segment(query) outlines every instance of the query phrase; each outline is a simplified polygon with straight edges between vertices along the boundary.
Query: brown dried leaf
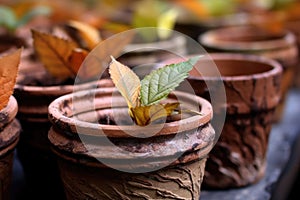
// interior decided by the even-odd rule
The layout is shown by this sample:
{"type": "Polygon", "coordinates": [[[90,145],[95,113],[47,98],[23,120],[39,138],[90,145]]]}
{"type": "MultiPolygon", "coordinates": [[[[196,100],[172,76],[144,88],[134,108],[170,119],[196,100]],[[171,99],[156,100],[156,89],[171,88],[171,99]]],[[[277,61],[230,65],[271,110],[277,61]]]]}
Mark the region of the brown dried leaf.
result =
{"type": "Polygon", "coordinates": [[[0,58],[0,110],[2,110],[7,104],[9,100],[9,97],[12,95],[14,88],[18,71],[18,68],[20,61],[22,49],[18,49],[18,50],[8,55],[4,56],[0,58]]]}
{"type": "Polygon", "coordinates": [[[72,55],[73,51],[78,46],[74,42],[59,38],[53,35],[39,32],[35,30],[32,30],[32,33],[34,41],[34,47],[39,57],[47,70],[54,76],[61,79],[65,79],[70,77],[74,77],[78,71],[74,71],[69,61],[70,56],[72,55]]]}

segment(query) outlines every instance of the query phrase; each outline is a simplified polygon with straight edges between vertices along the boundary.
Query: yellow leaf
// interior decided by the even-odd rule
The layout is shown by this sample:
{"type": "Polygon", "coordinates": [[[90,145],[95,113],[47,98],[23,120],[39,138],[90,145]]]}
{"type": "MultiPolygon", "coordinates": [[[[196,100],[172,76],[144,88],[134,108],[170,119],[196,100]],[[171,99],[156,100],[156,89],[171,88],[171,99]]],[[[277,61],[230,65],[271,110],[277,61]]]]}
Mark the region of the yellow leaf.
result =
{"type": "Polygon", "coordinates": [[[135,122],[136,124],[141,126],[145,126],[156,120],[160,119],[164,117],[170,116],[175,109],[179,106],[179,103],[168,103],[163,105],[161,104],[156,104],[149,106],[137,106],[139,107],[130,108],[129,113],[131,117],[135,122]]]}
{"type": "Polygon", "coordinates": [[[58,78],[63,79],[75,76],[77,72],[73,70],[69,62],[69,59],[73,51],[77,46],[74,42],[59,38],[50,34],[38,32],[39,31],[32,30],[33,40],[34,47],[38,55],[45,67],[49,72],[49,73],[58,78]]]}
{"type": "Polygon", "coordinates": [[[8,55],[4,56],[0,59],[0,110],[2,110],[7,104],[9,100],[9,97],[12,95],[14,88],[18,71],[18,67],[20,62],[21,53],[22,49],[20,49],[8,55]]]}
{"type": "Polygon", "coordinates": [[[85,47],[90,50],[91,50],[102,40],[100,34],[100,32],[95,28],[94,27],[79,21],[72,20],[66,25],[68,25],[78,31],[78,34],[83,43],[83,47],[85,47]]]}
{"type": "Polygon", "coordinates": [[[112,80],[119,91],[125,99],[127,103],[129,108],[134,107],[138,104],[138,99],[140,91],[140,87],[141,87],[139,78],[131,69],[117,61],[112,57],[112,61],[109,68],[109,72],[112,80]]]}
{"type": "Polygon", "coordinates": [[[174,27],[178,13],[179,12],[175,9],[170,9],[159,16],[158,21],[158,34],[161,39],[165,39],[169,37],[172,33],[173,32],[172,30],[174,27]]]}

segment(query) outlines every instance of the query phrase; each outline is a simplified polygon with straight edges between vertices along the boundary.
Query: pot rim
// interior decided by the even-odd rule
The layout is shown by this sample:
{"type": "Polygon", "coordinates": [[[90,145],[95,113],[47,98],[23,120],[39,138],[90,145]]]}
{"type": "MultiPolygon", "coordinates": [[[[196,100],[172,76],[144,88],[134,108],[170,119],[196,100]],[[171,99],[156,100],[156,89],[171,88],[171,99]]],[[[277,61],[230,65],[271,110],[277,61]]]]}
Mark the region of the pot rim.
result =
{"type": "Polygon", "coordinates": [[[84,134],[88,135],[97,136],[120,137],[133,137],[125,132],[129,131],[133,135],[138,135],[139,133],[148,131],[159,128],[161,130],[154,136],[176,134],[178,130],[182,131],[195,129],[205,124],[209,123],[212,117],[212,107],[210,103],[206,100],[200,97],[186,93],[178,91],[173,92],[176,97],[181,98],[187,101],[197,104],[201,105],[201,111],[202,115],[197,115],[193,116],[177,121],[166,123],[162,126],[161,124],[149,125],[144,127],[140,126],[124,125],[107,125],[83,121],[67,116],[66,112],[63,110],[61,105],[65,102],[70,102],[69,107],[72,107],[73,103],[72,101],[73,97],[78,98],[81,100],[88,96],[95,95],[107,95],[111,97],[112,93],[117,90],[114,88],[100,88],[86,91],[81,91],[61,96],[53,101],[48,108],[49,114],[48,116],[51,123],[58,128],[62,130],[69,126],[72,134],[77,133],[78,128],[81,130],[85,130],[84,134]],[[98,131],[106,132],[104,134],[98,131]]]}
{"type": "Polygon", "coordinates": [[[14,96],[11,95],[9,99],[8,104],[1,110],[0,111],[0,129],[7,125],[8,124],[14,119],[17,114],[18,110],[18,104],[14,96]]]}
{"type": "Polygon", "coordinates": [[[101,79],[84,83],[80,84],[66,85],[43,86],[34,86],[24,85],[16,83],[14,89],[16,91],[24,93],[29,93],[35,96],[45,95],[52,96],[58,96],[75,91],[80,90],[82,90],[92,88],[96,88],[100,86],[102,85],[100,84],[107,84],[111,80],[106,78],[107,79],[101,79]]]}
{"type": "Polygon", "coordinates": [[[229,53],[210,53],[212,54],[208,54],[208,57],[213,60],[211,61],[220,60],[236,61],[249,62],[263,64],[268,65],[273,68],[272,69],[267,71],[256,73],[245,75],[226,76],[219,74],[219,76],[201,76],[203,77],[190,75],[187,79],[201,80],[210,81],[218,80],[227,81],[241,81],[255,79],[262,79],[267,77],[271,77],[282,73],[282,68],[281,64],[277,61],[272,59],[261,56],[249,54],[229,53]]]}
{"type": "MultiPolygon", "coordinates": [[[[217,70],[218,68],[214,61],[217,60],[237,61],[250,62],[268,65],[272,67],[272,69],[267,71],[245,75],[224,76],[220,74],[219,70],[217,71],[215,76],[199,76],[191,75],[191,74],[186,78],[189,80],[194,79],[192,80],[211,81],[241,81],[255,79],[260,79],[265,78],[270,76],[274,76],[283,72],[282,67],[282,66],[278,61],[262,56],[250,54],[234,53],[208,53],[210,54],[205,54],[205,56],[200,59],[196,64],[200,63],[201,64],[202,59],[211,60],[211,61],[216,67],[217,70]]],[[[160,62],[163,63],[171,63],[176,62],[173,58],[160,62]]],[[[196,54],[194,55],[188,55],[186,58],[197,56],[196,54]]],[[[181,61],[180,57],[177,62],[181,61]]]]}
{"type": "Polygon", "coordinates": [[[282,30],[283,37],[281,38],[268,40],[256,41],[235,41],[218,39],[221,32],[225,32],[229,33],[234,32],[239,32],[240,30],[247,29],[251,30],[255,32],[257,27],[249,25],[243,25],[245,26],[228,27],[218,28],[211,30],[199,35],[198,40],[200,43],[207,47],[221,50],[234,51],[243,51],[247,52],[252,51],[257,51],[272,50],[276,49],[285,48],[288,46],[296,44],[296,37],[291,31],[287,30],[282,30]]]}

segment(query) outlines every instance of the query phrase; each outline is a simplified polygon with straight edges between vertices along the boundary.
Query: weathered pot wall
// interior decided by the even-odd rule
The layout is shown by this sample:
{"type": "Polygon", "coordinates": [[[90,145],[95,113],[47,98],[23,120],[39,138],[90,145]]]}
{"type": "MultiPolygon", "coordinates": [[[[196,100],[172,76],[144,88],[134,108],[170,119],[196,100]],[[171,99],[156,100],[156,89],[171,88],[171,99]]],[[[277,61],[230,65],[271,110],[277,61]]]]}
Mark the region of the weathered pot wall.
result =
{"type": "MultiPolygon", "coordinates": [[[[110,126],[103,126],[102,129],[106,135],[115,145],[108,145],[103,142],[103,135],[99,134],[102,125],[91,122],[96,120],[88,119],[85,123],[83,118],[78,122],[75,117],[70,118],[69,116],[76,116],[81,113],[87,113],[92,116],[93,110],[87,110],[88,106],[72,110],[71,96],[67,95],[56,100],[49,107],[49,118],[53,124],[48,136],[52,144],[52,150],[57,154],[62,177],[68,199],[85,199],[89,197],[97,199],[138,199],[142,198],[155,199],[200,199],[200,186],[202,182],[207,153],[212,149],[215,133],[209,123],[212,111],[208,102],[201,100],[203,116],[186,117],[180,124],[175,121],[168,123],[153,136],[144,138],[129,137],[126,132],[145,134],[150,130],[156,128],[153,124],[147,127],[114,125],[110,126]],[[110,164],[110,166],[103,165],[104,160],[110,164]],[[119,150],[125,149],[126,154],[119,150]]],[[[98,90],[89,93],[89,95],[96,93],[95,99],[97,117],[104,110],[109,109],[110,101],[123,102],[113,106],[127,106],[122,96],[117,97],[110,92],[98,90]]],[[[175,99],[179,94],[190,107],[200,100],[195,96],[176,93],[175,99]]],[[[76,105],[85,105],[90,100],[86,99],[88,94],[83,93],[76,95],[79,99],[76,105]]]]}
{"type": "MultiPolygon", "coordinates": [[[[226,117],[220,138],[208,158],[203,186],[207,188],[228,188],[245,186],[257,182],[264,176],[266,163],[266,155],[269,135],[274,117],[274,113],[280,99],[280,84],[282,72],[280,64],[272,60],[262,58],[264,57],[236,54],[220,54],[211,54],[212,58],[215,62],[221,74],[226,93],[226,117]]],[[[215,75],[205,76],[199,76],[198,71],[193,71],[188,78],[188,80],[194,89],[196,94],[209,99],[211,96],[210,92],[216,91],[220,81],[215,75]],[[206,87],[210,84],[210,90],[206,87]]],[[[198,70],[204,74],[205,68],[205,60],[197,62],[198,70]]],[[[214,117],[218,117],[218,111],[214,111],[214,117]]],[[[223,105],[213,105],[213,107],[218,107],[223,105]]]]}
{"type": "Polygon", "coordinates": [[[64,173],[61,174],[66,190],[67,199],[86,199],[90,198],[101,199],[139,199],[143,198],[150,199],[197,199],[200,195],[200,188],[203,178],[206,158],[202,160],[159,170],[154,172],[142,174],[130,173],[125,173],[111,169],[102,169],[100,172],[98,168],[89,167],[72,163],[71,164],[64,160],[60,160],[59,164],[60,168],[64,173]]]}
{"type": "Polygon", "coordinates": [[[11,96],[8,104],[5,108],[0,111],[0,199],[6,200],[10,200],[11,189],[10,191],[11,185],[12,173],[14,150],[19,140],[19,135],[21,128],[20,124],[15,118],[17,111],[18,107],[15,98],[11,96]]]}

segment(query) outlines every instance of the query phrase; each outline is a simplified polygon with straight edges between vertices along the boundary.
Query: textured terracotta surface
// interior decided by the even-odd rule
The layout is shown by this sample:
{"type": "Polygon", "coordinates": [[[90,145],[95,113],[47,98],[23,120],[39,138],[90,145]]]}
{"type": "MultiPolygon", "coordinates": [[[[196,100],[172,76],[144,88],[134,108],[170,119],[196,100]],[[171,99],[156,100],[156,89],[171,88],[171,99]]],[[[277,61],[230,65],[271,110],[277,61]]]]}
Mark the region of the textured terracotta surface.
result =
{"type": "Polygon", "coordinates": [[[283,70],[283,77],[281,83],[282,100],[276,111],[276,116],[275,120],[280,121],[284,107],[285,98],[288,91],[294,78],[295,68],[297,64],[298,56],[298,50],[295,35],[290,32],[284,30],[278,33],[268,32],[267,30],[252,26],[243,26],[237,27],[222,28],[206,32],[199,37],[200,43],[210,52],[225,52],[240,53],[261,55],[269,58],[274,59],[281,63],[283,70]]]}
{"type": "Polygon", "coordinates": [[[50,144],[47,137],[48,131],[51,125],[48,119],[48,106],[53,100],[62,95],[73,92],[73,90],[88,89],[86,88],[101,86],[99,87],[104,87],[112,85],[111,81],[107,80],[79,85],[75,87],[72,84],[68,85],[59,85],[49,86],[43,85],[39,86],[38,83],[46,82],[51,82],[47,76],[45,70],[41,64],[31,59],[27,59],[30,57],[30,51],[22,61],[20,71],[14,93],[19,105],[19,109],[17,117],[22,125],[22,131],[19,144],[17,150],[24,171],[29,193],[30,195],[37,196],[48,194],[46,198],[50,199],[57,198],[62,198],[63,192],[62,186],[60,182],[59,174],[56,161],[50,149],[50,144]]]}
{"type": "Polygon", "coordinates": [[[19,140],[19,135],[21,127],[18,121],[14,119],[16,115],[18,107],[15,98],[11,96],[8,104],[5,108],[0,111],[0,199],[6,200],[10,200],[10,188],[12,175],[13,157],[14,153],[13,152],[19,140]]]}
{"type": "MultiPolygon", "coordinates": [[[[222,188],[239,187],[254,183],[262,178],[264,174],[266,162],[266,154],[268,143],[268,139],[274,116],[275,109],[280,100],[280,87],[282,71],[278,63],[271,60],[256,56],[232,54],[211,54],[212,58],[215,62],[221,74],[222,79],[224,83],[227,99],[226,105],[227,111],[225,122],[220,138],[216,145],[210,154],[207,164],[203,186],[211,188],[222,188]]],[[[188,79],[198,96],[209,98],[209,92],[205,85],[209,83],[218,87],[218,80],[214,75],[202,77],[193,71],[188,79]]],[[[199,70],[203,72],[205,69],[205,60],[196,63],[199,70]]],[[[213,116],[218,117],[218,112],[216,111],[213,116]]],[[[218,105],[212,105],[217,107],[218,105]]]]}
{"type": "Polygon", "coordinates": [[[177,98],[182,99],[183,108],[193,107],[200,101],[202,115],[186,116],[178,121],[172,121],[163,125],[156,135],[144,138],[138,138],[128,135],[126,131],[143,134],[157,128],[158,123],[145,127],[129,125],[118,125],[98,124],[99,117],[103,117],[103,110],[117,117],[126,103],[119,95],[111,97],[113,90],[109,89],[97,90],[77,93],[75,96],[67,95],[55,100],[49,107],[49,118],[53,125],[48,137],[53,145],[53,151],[57,154],[62,177],[68,199],[139,199],[143,198],[154,199],[199,199],[200,193],[200,187],[204,173],[204,168],[207,155],[213,147],[215,133],[209,122],[212,116],[212,109],[210,104],[203,99],[183,93],[175,93],[169,97],[168,102],[173,101],[177,98]],[[95,97],[93,104],[97,108],[87,106],[90,97],[95,97]],[[105,137],[104,133],[114,145],[108,145],[102,142],[105,137]],[[110,108],[113,101],[119,109],[114,111],[110,108]],[[78,117],[83,113],[87,116],[94,116],[94,118],[78,117]],[[120,151],[116,146],[126,151],[120,151]],[[78,106],[73,111],[74,105],[78,106]],[[111,166],[106,166],[103,161],[111,166]],[[175,131],[179,131],[175,137],[175,131]],[[102,134],[100,130],[105,130],[102,134]],[[114,169],[126,171],[122,172],[114,169]]]}
{"type": "Polygon", "coordinates": [[[200,193],[200,188],[204,173],[205,163],[206,159],[202,159],[202,160],[159,170],[154,172],[142,174],[130,173],[121,173],[121,172],[109,169],[102,169],[100,172],[98,169],[82,165],[70,164],[64,160],[60,162],[60,166],[63,171],[62,176],[66,190],[66,195],[68,199],[124,199],[128,200],[139,199],[179,199],[183,200],[192,199],[199,199],[200,193]]]}

